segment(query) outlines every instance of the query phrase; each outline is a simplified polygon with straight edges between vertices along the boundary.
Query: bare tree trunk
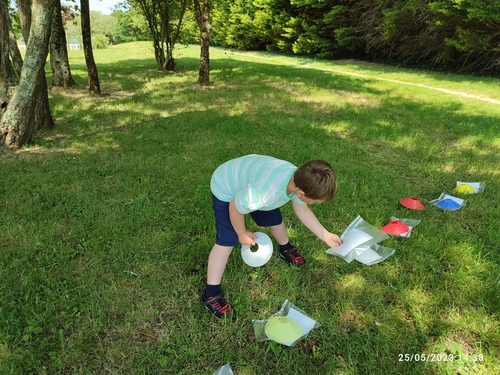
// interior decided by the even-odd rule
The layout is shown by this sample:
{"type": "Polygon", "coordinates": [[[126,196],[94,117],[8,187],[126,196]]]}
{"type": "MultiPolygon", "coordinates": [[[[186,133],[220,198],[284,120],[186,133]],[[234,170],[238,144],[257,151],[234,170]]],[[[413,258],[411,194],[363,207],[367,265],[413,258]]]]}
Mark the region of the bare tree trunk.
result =
{"type": "Polygon", "coordinates": [[[89,8],[89,0],[81,0],[81,15],[82,37],[84,52],[87,68],[88,75],[89,91],[91,95],[101,95],[100,85],[97,68],[95,62],[93,54],[91,39],[90,13],[89,8]]]}
{"type": "Polygon", "coordinates": [[[163,70],[166,63],[165,57],[164,34],[163,24],[164,26],[164,13],[168,8],[168,3],[162,0],[137,0],[141,14],[145,17],[153,39],[153,46],[158,70],[163,70]]]}
{"type": "MultiPolygon", "coordinates": [[[[34,102],[37,106],[35,110],[35,120],[34,128],[37,129],[46,128],[50,129],[55,125],[51,115],[48,99],[48,93],[44,70],[42,70],[44,78],[43,81],[40,77],[40,89],[38,92],[39,97],[34,102]]],[[[21,27],[23,36],[26,46],[28,46],[32,22],[32,6],[30,0],[17,0],[18,10],[21,27]]],[[[50,4],[54,4],[52,0],[50,4]]],[[[50,28],[49,30],[49,36],[50,34],[50,28]]]]}
{"type": "MultiPolygon", "coordinates": [[[[0,0],[0,126],[1,126],[3,114],[5,111],[11,99],[14,87],[16,87],[19,81],[19,75],[16,71],[11,60],[12,53],[11,26],[10,16],[8,10],[8,2],[6,1],[0,0]]],[[[17,42],[15,46],[18,53],[17,42]]],[[[1,143],[1,136],[0,138],[0,145],[1,143]]]]}
{"type": "Polygon", "coordinates": [[[170,16],[169,1],[164,1],[163,7],[161,11],[161,36],[162,44],[165,43],[166,56],[162,66],[161,65],[161,69],[167,71],[175,71],[175,62],[173,58],[173,53],[169,42],[170,36],[170,16]]]}
{"type": "Polygon", "coordinates": [[[154,39],[153,43],[154,49],[155,57],[157,64],[158,70],[162,70],[164,65],[165,65],[165,60],[164,45],[162,41],[157,41],[159,40],[154,39]]]}
{"type": "Polygon", "coordinates": [[[7,3],[2,0],[0,0],[0,103],[5,106],[7,99],[8,77],[8,67],[11,63],[9,55],[9,39],[7,23],[6,21],[7,17],[7,3]]]}
{"type": "Polygon", "coordinates": [[[71,74],[67,49],[67,42],[61,14],[61,4],[60,0],[57,0],[54,10],[50,42],[50,57],[52,72],[52,86],[58,86],[63,87],[66,89],[76,84],[71,74]]]}
{"type": "Polygon", "coordinates": [[[209,21],[210,7],[210,0],[203,0],[204,2],[203,11],[201,10],[199,0],[194,0],[195,13],[198,24],[200,31],[200,43],[201,47],[200,56],[200,64],[199,73],[198,84],[203,86],[210,85],[210,76],[209,78],[210,70],[209,47],[209,42],[211,26],[209,21]]]}
{"type": "Polygon", "coordinates": [[[40,114],[37,114],[41,101],[45,102],[46,97],[48,102],[46,81],[44,68],[48,52],[48,47],[53,10],[56,0],[34,0],[32,7],[32,19],[24,64],[21,73],[20,81],[6,110],[0,123],[0,145],[4,145],[9,148],[19,148],[30,141],[36,127],[35,123],[40,114]]]}
{"type": "Polygon", "coordinates": [[[7,23],[9,31],[9,42],[10,54],[16,73],[18,79],[20,75],[23,63],[22,57],[18,47],[16,38],[12,28],[12,23],[9,15],[7,13],[7,23]]]}
{"type": "Polygon", "coordinates": [[[48,97],[48,89],[44,67],[45,63],[44,61],[43,67],[39,75],[40,86],[40,90],[38,94],[36,102],[35,115],[35,130],[44,129],[52,129],[55,125],[50,111],[50,107],[48,97]]]}
{"type": "Polygon", "coordinates": [[[25,44],[27,45],[29,37],[31,21],[31,4],[30,0],[17,0],[17,4],[20,24],[23,37],[25,44]]]}
{"type": "Polygon", "coordinates": [[[167,71],[175,71],[175,61],[173,57],[173,51],[175,43],[178,37],[187,5],[188,0],[177,0],[173,1],[165,0],[135,0],[142,15],[146,18],[150,32],[153,38],[153,44],[158,70],[167,71]],[[177,24],[173,28],[174,19],[177,24]]]}
{"type": "Polygon", "coordinates": [[[9,99],[9,88],[18,84],[18,78],[11,61],[10,56],[10,45],[9,30],[8,26],[10,19],[8,12],[7,2],[3,0],[0,0],[0,104],[2,104],[4,109],[9,99]]]}
{"type": "Polygon", "coordinates": [[[19,83],[18,82],[19,77],[18,77],[11,60],[10,61],[10,56],[7,55],[6,58],[5,62],[2,62],[2,65],[5,64],[6,72],[6,86],[9,87],[15,86],[19,83]]]}
{"type": "MultiPolygon", "coordinates": [[[[175,71],[175,60],[173,56],[174,47],[179,35],[188,1],[184,0],[180,4],[180,9],[175,31],[172,36],[167,24],[170,22],[167,22],[163,29],[167,30],[166,41],[166,60],[164,66],[164,70],[169,71],[175,71]]],[[[165,24],[165,19],[163,21],[165,24]]],[[[169,19],[167,16],[167,20],[169,19]]]]}

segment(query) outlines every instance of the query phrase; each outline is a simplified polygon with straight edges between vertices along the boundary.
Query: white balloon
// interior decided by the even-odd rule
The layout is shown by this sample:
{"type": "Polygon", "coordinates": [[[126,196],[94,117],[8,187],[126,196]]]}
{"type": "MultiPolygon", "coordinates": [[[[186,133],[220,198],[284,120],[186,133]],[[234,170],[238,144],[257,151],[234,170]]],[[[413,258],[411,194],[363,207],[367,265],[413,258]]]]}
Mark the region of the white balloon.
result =
{"type": "Polygon", "coordinates": [[[241,254],[244,262],[248,265],[254,267],[259,267],[263,265],[269,261],[272,255],[273,249],[273,245],[271,240],[269,236],[264,233],[260,232],[253,233],[258,237],[254,241],[258,247],[257,251],[252,251],[250,245],[242,245],[241,250],[241,254]]]}

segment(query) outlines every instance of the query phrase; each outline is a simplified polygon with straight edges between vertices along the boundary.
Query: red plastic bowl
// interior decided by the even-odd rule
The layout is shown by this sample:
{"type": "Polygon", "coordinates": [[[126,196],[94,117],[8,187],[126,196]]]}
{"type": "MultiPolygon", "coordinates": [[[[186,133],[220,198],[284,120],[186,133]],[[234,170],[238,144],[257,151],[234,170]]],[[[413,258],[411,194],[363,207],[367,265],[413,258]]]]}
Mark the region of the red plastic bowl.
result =
{"type": "Polygon", "coordinates": [[[418,210],[422,210],[425,208],[424,207],[417,197],[409,197],[408,198],[404,198],[400,200],[400,203],[405,207],[411,209],[418,210]]]}
{"type": "Polygon", "coordinates": [[[397,235],[403,234],[409,231],[410,230],[409,226],[408,226],[399,220],[393,220],[381,229],[384,232],[397,235]]]}

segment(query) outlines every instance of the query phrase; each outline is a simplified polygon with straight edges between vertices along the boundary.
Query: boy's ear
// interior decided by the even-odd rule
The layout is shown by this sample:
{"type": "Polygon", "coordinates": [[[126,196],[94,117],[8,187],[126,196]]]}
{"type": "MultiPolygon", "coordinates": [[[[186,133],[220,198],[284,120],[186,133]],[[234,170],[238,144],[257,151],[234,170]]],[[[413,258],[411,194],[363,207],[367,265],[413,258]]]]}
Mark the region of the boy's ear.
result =
{"type": "Polygon", "coordinates": [[[305,197],[305,194],[303,190],[299,188],[296,194],[296,195],[300,195],[305,197]]]}

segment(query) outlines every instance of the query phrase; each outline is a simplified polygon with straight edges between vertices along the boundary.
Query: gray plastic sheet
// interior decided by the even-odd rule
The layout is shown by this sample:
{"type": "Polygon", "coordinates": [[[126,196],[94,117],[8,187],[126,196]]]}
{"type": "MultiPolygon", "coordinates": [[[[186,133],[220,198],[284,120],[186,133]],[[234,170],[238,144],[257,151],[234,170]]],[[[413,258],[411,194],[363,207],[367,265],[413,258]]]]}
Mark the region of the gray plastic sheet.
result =
{"type": "Polygon", "coordinates": [[[343,259],[350,264],[354,260],[367,265],[372,265],[381,262],[393,254],[395,250],[378,245],[379,242],[389,238],[389,235],[365,221],[360,215],[354,219],[341,236],[343,243],[337,247],[331,248],[326,251],[329,255],[334,255],[343,259]]]}
{"type": "Polygon", "coordinates": [[[222,366],[211,375],[234,375],[234,374],[231,368],[230,364],[226,364],[222,366]]]}

